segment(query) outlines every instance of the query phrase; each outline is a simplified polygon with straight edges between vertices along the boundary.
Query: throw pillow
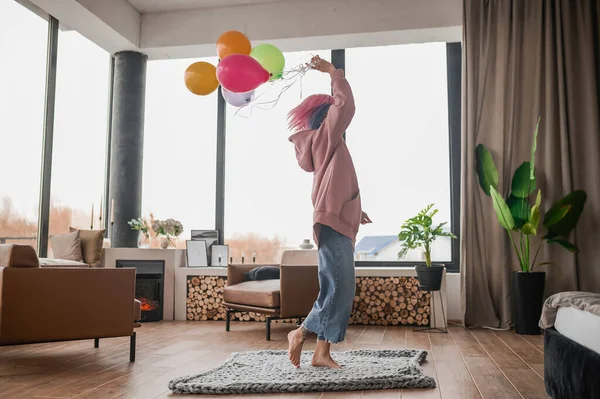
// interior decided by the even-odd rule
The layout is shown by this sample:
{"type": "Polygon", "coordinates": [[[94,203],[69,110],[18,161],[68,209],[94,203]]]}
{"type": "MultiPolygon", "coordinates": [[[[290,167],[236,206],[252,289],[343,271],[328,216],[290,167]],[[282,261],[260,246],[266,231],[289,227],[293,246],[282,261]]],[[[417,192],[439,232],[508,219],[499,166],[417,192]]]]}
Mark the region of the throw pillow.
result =
{"type": "Polygon", "coordinates": [[[255,281],[278,279],[280,278],[280,271],[279,267],[273,266],[262,266],[253,269],[245,273],[245,276],[248,280],[255,281]]]}
{"type": "Polygon", "coordinates": [[[79,231],[81,244],[81,249],[83,257],[83,262],[88,264],[91,267],[98,267],[100,264],[102,252],[105,230],[78,230],[70,227],[70,231],[79,231]]]}
{"type": "Polygon", "coordinates": [[[27,268],[37,268],[40,266],[37,254],[33,247],[29,245],[9,244],[0,244],[0,267],[27,268]]]}
{"type": "Polygon", "coordinates": [[[79,231],[74,231],[69,234],[52,236],[50,242],[54,258],[81,262],[83,259],[81,247],[80,235],[79,231]]]}

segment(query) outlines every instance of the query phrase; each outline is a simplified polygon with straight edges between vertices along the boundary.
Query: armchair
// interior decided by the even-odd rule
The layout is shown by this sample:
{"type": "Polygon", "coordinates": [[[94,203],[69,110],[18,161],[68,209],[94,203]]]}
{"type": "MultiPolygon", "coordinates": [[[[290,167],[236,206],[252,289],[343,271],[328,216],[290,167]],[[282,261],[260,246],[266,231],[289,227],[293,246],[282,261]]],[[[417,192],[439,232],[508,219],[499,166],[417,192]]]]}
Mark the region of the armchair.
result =
{"type": "Polygon", "coordinates": [[[229,265],[227,285],[224,291],[224,304],[226,308],[226,331],[230,331],[230,315],[233,310],[266,314],[266,339],[270,341],[270,324],[272,320],[297,318],[301,319],[307,316],[317,298],[319,290],[318,273],[318,260],[317,251],[294,250],[284,252],[280,265],[274,265],[280,267],[280,279],[257,281],[245,281],[244,274],[258,265],[229,265]]]}
{"type": "Polygon", "coordinates": [[[135,269],[117,269],[60,267],[40,268],[38,256],[32,246],[0,244],[0,346],[9,345],[90,339],[94,339],[94,347],[99,348],[99,339],[114,337],[130,337],[130,361],[135,361],[136,335],[135,328],[140,327],[141,305],[135,298],[135,269]]]}

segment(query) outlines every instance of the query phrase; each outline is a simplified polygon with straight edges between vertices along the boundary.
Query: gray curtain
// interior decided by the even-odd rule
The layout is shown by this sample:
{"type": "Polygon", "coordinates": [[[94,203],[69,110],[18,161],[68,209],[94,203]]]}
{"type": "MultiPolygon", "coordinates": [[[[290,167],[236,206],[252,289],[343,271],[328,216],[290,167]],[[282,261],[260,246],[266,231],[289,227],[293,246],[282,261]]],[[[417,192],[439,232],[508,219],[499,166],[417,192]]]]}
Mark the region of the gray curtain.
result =
{"type": "Polygon", "coordinates": [[[546,295],[567,290],[600,291],[600,241],[598,217],[600,213],[600,2],[596,0],[464,0],[463,138],[462,235],[461,248],[462,270],[462,291],[466,325],[508,328],[511,321],[510,297],[511,293],[510,276],[518,267],[506,233],[498,224],[490,198],[481,193],[475,171],[475,146],[482,142],[493,154],[500,176],[500,191],[507,194],[514,170],[524,161],[529,159],[533,132],[537,119],[541,117],[536,164],[538,186],[542,191],[544,209],[573,190],[582,189],[588,192],[588,201],[572,240],[581,250],[579,254],[572,254],[561,248],[548,247],[540,253],[540,259],[556,262],[559,266],[547,266],[546,295]]]}

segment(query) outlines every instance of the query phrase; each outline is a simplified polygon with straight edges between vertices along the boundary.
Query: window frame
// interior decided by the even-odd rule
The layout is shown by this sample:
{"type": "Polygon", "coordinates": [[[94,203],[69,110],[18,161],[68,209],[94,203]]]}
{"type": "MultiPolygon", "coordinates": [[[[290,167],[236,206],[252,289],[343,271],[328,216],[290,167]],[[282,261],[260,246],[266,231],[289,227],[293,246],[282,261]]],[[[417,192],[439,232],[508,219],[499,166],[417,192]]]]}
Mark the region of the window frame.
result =
{"type": "MultiPolygon", "coordinates": [[[[445,262],[446,270],[450,272],[460,272],[460,197],[461,175],[461,86],[462,75],[461,71],[462,49],[462,43],[446,43],[447,57],[447,85],[448,99],[449,153],[450,166],[449,171],[452,233],[459,237],[451,243],[451,262],[445,262]]],[[[224,241],[225,209],[225,166],[226,120],[225,100],[219,87],[217,118],[217,181],[215,229],[219,231],[219,239],[221,245],[224,241]]],[[[355,261],[357,267],[379,268],[384,267],[412,267],[416,265],[424,265],[424,262],[401,261],[355,261]]],[[[333,65],[340,69],[345,70],[345,49],[335,49],[330,51],[333,65]]]]}
{"type": "MultiPolygon", "coordinates": [[[[451,232],[458,238],[451,241],[451,261],[442,263],[446,266],[447,273],[460,273],[460,239],[461,201],[460,197],[461,179],[461,132],[462,110],[462,43],[458,42],[446,43],[447,90],[448,104],[449,163],[450,195],[450,206],[451,232]]],[[[387,268],[392,267],[411,268],[417,265],[426,265],[426,262],[404,261],[355,261],[356,267],[372,267],[387,268]]]]}
{"type": "MultiPolygon", "coordinates": [[[[461,167],[462,69],[462,42],[446,43],[448,112],[450,201],[451,209],[451,222],[452,232],[459,238],[451,242],[451,261],[445,263],[448,272],[460,272],[460,227],[461,211],[460,207],[461,167]]],[[[47,88],[45,103],[44,143],[42,151],[42,171],[38,225],[38,254],[46,257],[49,217],[52,150],[55,90],[57,59],[58,20],[50,15],[49,20],[48,57],[46,82],[47,88]]],[[[215,229],[219,231],[219,243],[224,244],[225,209],[226,104],[219,86],[217,98],[217,133],[215,229]]],[[[412,267],[425,262],[397,261],[356,261],[357,267],[412,267]]],[[[345,70],[345,49],[335,49],[330,51],[332,63],[338,68],[345,70]]],[[[112,110],[112,101],[109,101],[108,117],[110,121],[112,110]]],[[[109,122],[109,132],[107,140],[109,146],[111,135],[109,122]]],[[[110,155],[107,149],[107,169],[110,155]]],[[[108,178],[105,178],[105,190],[108,185],[108,178]]],[[[114,75],[111,70],[111,87],[114,75]]]]}

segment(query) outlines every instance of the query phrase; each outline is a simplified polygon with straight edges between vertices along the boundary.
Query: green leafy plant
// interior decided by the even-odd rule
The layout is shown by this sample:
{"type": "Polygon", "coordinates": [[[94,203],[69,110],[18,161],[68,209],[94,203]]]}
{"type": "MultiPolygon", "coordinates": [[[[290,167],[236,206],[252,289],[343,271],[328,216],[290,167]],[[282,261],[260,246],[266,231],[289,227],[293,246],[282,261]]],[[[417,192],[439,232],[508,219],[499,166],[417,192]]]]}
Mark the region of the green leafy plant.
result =
{"type": "Polygon", "coordinates": [[[425,256],[426,266],[431,267],[431,244],[439,237],[446,237],[457,238],[452,233],[444,231],[443,227],[447,224],[446,222],[433,226],[433,217],[438,213],[438,209],[434,209],[434,204],[430,204],[414,217],[409,219],[402,224],[401,231],[397,237],[402,244],[402,249],[398,254],[399,259],[405,258],[409,250],[422,248],[425,256]]]}
{"type": "Polygon", "coordinates": [[[522,163],[515,172],[512,179],[510,192],[505,199],[500,193],[498,187],[498,172],[492,156],[485,146],[479,144],[475,150],[476,162],[476,170],[481,188],[484,193],[492,198],[493,207],[500,224],[507,232],[511,243],[517,255],[521,271],[526,272],[532,272],[536,267],[553,263],[549,262],[536,263],[542,244],[557,244],[572,252],[578,252],[577,247],[566,239],[575,227],[583,210],[587,197],[586,191],[578,190],[572,192],[552,206],[544,215],[542,220],[541,213],[542,197],[541,190],[537,190],[535,201],[531,205],[530,198],[537,188],[537,183],[535,175],[535,157],[539,124],[539,119],[533,133],[533,141],[530,160],[522,163]],[[540,234],[540,222],[546,230],[545,234],[540,234]],[[532,257],[532,246],[536,247],[532,257]]]}
{"type": "Polygon", "coordinates": [[[132,219],[132,220],[127,222],[127,223],[131,228],[133,230],[140,231],[148,240],[150,237],[150,228],[145,219],[141,218],[137,218],[139,219],[132,219]]]}

